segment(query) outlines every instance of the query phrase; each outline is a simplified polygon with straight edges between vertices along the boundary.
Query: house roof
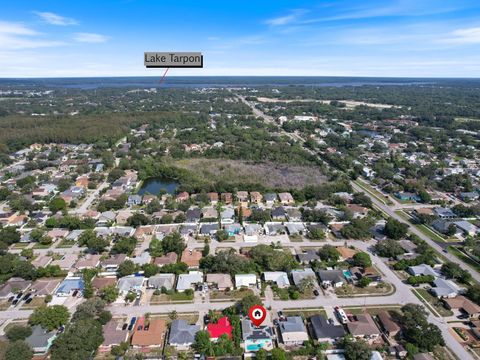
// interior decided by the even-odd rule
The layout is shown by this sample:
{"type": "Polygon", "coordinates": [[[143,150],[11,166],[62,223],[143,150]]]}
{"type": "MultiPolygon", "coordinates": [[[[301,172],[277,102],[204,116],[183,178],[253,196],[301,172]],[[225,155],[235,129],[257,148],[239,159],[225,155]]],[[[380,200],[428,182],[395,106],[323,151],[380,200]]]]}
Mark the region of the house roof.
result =
{"type": "Polygon", "coordinates": [[[257,276],[254,274],[236,274],[235,277],[235,284],[237,287],[244,286],[248,286],[252,284],[256,284],[257,280],[257,276]]]}
{"type": "Polygon", "coordinates": [[[119,265],[126,260],[126,255],[124,254],[116,254],[109,257],[109,258],[102,261],[101,264],[103,267],[108,266],[115,265],[119,265]]]}
{"type": "Polygon", "coordinates": [[[343,259],[349,259],[353,257],[357,252],[357,250],[342,246],[335,247],[337,251],[343,259]]]}
{"type": "Polygon", "coordinates": [[[393,332],[397,332],[400,330],[400,326],[395,322],[393,320],[389,313],[386,311],[381,311],[378,315],[378,319],[380,320],[381,324],[385,330],[391,333],[393,332]]]}
{"type": "Polygon", "coordinates": [[[0,296],[4,297],[9,295],[11,293],[16,290],[20,291],[24,291],[31,283],[31,281],[25,280],[21,278],[16,277],[12,277],[14,278],[11,278],[1,287],[0,292],[0,296]]]}
{"type": "Polygon", "coordinates": [[[441,278],[438,278],[434,280],[435,287],[431,290],[438,296],[447,296],[452,294],[457,293],[461,290],[460,289],[454,282],[450,280],[446,280],[441,278]]]}
{"type": "Polygon", "coordinates": [[[92,281],[91,283],[94,289],[100,290],[108,286],[115,285],[116,285],[117,281],[118,280],[114,277],[95,277],[92,281]]]}
{"type": "Polygon", "coordinates": [[[300,262],[307,262],[315,260],[319,260],[320,258],[316,251],[314,250],[307,250],[307,251],[303,253],[297,254],[297,257],[300,262]]]}
{"type": "Polygon", "coordinates": [[[184,290],[191,288],[193,284],[195,284],[203,282],[203,273],[201,272],[196,271],[192,271],[187,274],[179,274],[176,289],[181,291],[184,290]]]}
{"type": "Polygon", "coordinates": [[[305,278],[311,277],[312,278],[315,280],[316,277],[315,274],[311,268],[306,268],[304,269],[296,270],[292,270],[291,273],[294,284],[297,285],[305,278]]]}
{"type": "Polygon", "coordinates": [[[341,270],[319,270],[318,273],[319,277],[321,281],[326,281],[336,283],[342,282],[346,279],[344,279],[343,271],[341,270]]]}
{"type": "Polygon", "coordinates": [[[359,336],[379,334],[380,332],[374,322],[372,318],[369,314],[361,314],[357,316],[357,321],[347,323],[347,327],[350,333],[355,336],[359,336]]]}
{"type": "Polygon", "coordinates": [[[162,273],[164,274],[159,274],[152,276],[148,279],[149,286],[152,286],[158,288],[164,287],[168,289],[172,289],[174,284],[175,278],[175,274],[174,274],[162,273]]]}
{"type": "Polygon", "coordinates": [[[257,327],[253,326],[253,325],[250,319],[244,318],[241,322],[242,336],[243,340],[250,340],[273,339],[274,336],[272,328],[270,326],[262,325],[257,327]]]}
{"type": "Polygon", "coordinates": [[[170,329],[169,338],[169,344],[174,345],[192,344],[194,342],[195,334],[200,330],[200,326],[196,325],[192,325],[188,324],[185,320],[181,319],[177,319],[172,321],[170,329]]]}
{"type": "Polygon", "coordinates": [[[281,334],[285,333],[300,332],[305,332],[306,334],[306,328],[304,324],[303,319],[299,316],[290,316],[284,321],[279,322],[279,326],[281,334]]]}
{"type": "Polygon", "coordinates": [[[202,257],[202,252],[196,249],[190,249],[186,248],[182,253],[181,261],[185,263],[190,267],[195,266],[199,266],[200,260],[202,257]]]}
{"type": "Polygon", "coordinates": [[[480,313],[480,306],[474,303],[470,300],[466,298],[463,296],[458,296],[455,298],[444,299],[444,302],[448,304],[448,306],[452,309],[462,309],[467,313],[470,315],[476,314],[480,313]]]}
{"type": "Polygon", "coordinates": [[[429,265],[425,264],[421,264],[417,266],[411,266],[407,269],[409,273],[415,276],[422,275],[431,275],[436,276],[440,275],[429,265]]]}
{"type": "Polygon", "coordinates": [[[119,279],[118,282],[117,287],[118,287],[120,291],[127,292],[131,290],[132,289],[138,288],[142,286],[145,278],[142,276],[137,276],[129,275],[131,276],[126,276],[119,279]]]}
{"type": "Polygon", "coordinates": [[[225,274],[215,273],[213,274],[208,274],[206,275],[206,279],[207,283],[215,283],[217,284],[219,288],[232,288],[233,286],[232,279],[231,281],[231,277],[229,274],[225,274]]]}
{"type": "Polygon", "coordinates": [[[169,252],[163,256],[154,258],[154,262],[155,264],[160,266],[168,264],[172,264],[177,262],[178,257],[177,253],[173,252],[169,252]]]}
{"type": "Polygon", "coordinates": [[[270,281],[275,282],[278,286],[282,287],[289,286],[290,282],[288,278],[288,274],[285,272],[280,271],[277,271],[273,272],[264,272],[263,274],[265,281],[270,281]]]}
{"type": "Polygon", "coordinates": [[[310,320],[314,334],[315,339],[331,338],[334,339],[342,337],[346,334],[343,326],[339,325],[335,325],[328,323],[326,319],[321,315],[315,315],[311,317],[310,316],[310,320]]]}
{"type": "Polygon", "coordinates": [[[57,332],[53,331],[49,332],[44,329],[39,325],[36,325],[32,327],[32,334],[24,340],[28,344],[33,348],[31,349],[42,348],[47,348],[49,345],[49,341],[50,339],[55,337],[57,332]]]}
{"type": "Polygon", "coordinates": [[[214,339],[218,338],[224,334],[226,334],[230,339],[232,336],[232,327],[227,316],[224,317],[220,318],[216,324],[210,323],[207,326],[207,330],[209,333],[211,338],[214,339]]]}
{"type": "Polygon", "coordinates": [[[147,322],[142,316],[139,320],[135,328],[135,330],[132,336],[131,341],[132,346],[150,346],[161,345],[166,331],[166,324],[165,320],[156,318],[149,320],[147,327],[147,322]],[[138,325],[144,325],[140,331],[138,325]]]}
{"type": "Polygon", "coordinates": [[[117,345],[126,340],[128,336],[128,330],[122,330],[121,323],[114,319],[113,319],[103,326],[103,334],[104,340],[102,344],[104,346],[110,346],[117,345]]]}
{"type": "Polygon", "coordinates": [[[58,286],[61,281],[61,279],[38,279],[32,284],[31,289],[35,291],[35,294],[41,296],[53,294],[53,293],[58,286]]]}

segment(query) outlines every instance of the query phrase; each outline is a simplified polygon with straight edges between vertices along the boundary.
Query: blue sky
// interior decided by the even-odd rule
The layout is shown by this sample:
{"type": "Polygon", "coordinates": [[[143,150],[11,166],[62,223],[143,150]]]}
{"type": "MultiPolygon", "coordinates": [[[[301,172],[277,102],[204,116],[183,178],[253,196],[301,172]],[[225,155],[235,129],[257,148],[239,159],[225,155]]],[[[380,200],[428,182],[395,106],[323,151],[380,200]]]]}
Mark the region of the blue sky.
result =
{"type": "Polygon", "coordinates": [[[171,69],[168,76],[195,75],[274,75],[440,77],[480,77],[480,2],[476,0],[401,0],[349,1],[345,0],[305,1],[187,1],[153,0],[51,1],[17,0],[2,3],[0,15],[0,77],[124,76],[161,75],[163,69],[144,69],[143,62],[143,51],[201,51],[204,55],[204,69],[171,69]]]}

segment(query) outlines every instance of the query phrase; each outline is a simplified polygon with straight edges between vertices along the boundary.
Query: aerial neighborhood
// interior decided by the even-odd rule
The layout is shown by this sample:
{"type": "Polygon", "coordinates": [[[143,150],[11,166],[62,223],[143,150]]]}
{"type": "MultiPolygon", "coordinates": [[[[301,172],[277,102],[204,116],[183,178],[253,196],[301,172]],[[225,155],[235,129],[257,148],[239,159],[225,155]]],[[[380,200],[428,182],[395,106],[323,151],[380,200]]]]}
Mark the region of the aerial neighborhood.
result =
{"type": "MultiPolygon", "coordinates": [[[[32,103],[26,107],[49,112],[67,101],[74,118],[86,108],[99,108],[116,101],[130,111],[150,111],[169,102],[175,103],[180,112],[151,119],[140,113],[132,119],[119,114],[122,126],[119,131],[100,121],[96,126],[114,135],[96,138],[97,130],[70,141],[7,141],[12,150],[0,153],[0,333],[7,352],[24,351],[35,358],[74,359],[325,359],[461,359],[480,355],[479,218],[480,170],[476,136],[460,129],[443,129],[440,118],[433,126],[401,105],[325,100],[321,92],[313,91],[314,103],[279,101],[304,96],[302,88],[242,88],[171,90],[172,99],[167,101],[154,90],[97,90],[103,102],[94,103],[93,93],[65,95],[21,90],[14,94],[32,103]],[[251,320],[249,308],[261,304],[267,311],[260,326],[251,320]]],[[[4,103],[13,112],[16,99],[4,103]]]]}

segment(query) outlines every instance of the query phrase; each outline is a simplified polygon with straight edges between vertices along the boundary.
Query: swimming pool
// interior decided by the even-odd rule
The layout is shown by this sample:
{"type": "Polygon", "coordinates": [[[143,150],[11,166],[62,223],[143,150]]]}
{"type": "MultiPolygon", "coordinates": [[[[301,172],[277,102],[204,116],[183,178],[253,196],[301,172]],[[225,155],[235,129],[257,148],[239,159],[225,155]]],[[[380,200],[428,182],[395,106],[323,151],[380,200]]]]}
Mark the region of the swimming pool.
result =
{"type": "Polygon", "coordinates": [[[348,270],[343,270],[343,273],[344,277],[348,280],[346,281],[350,281],[352,277],[352,275],[350,271],[348,270]]]}

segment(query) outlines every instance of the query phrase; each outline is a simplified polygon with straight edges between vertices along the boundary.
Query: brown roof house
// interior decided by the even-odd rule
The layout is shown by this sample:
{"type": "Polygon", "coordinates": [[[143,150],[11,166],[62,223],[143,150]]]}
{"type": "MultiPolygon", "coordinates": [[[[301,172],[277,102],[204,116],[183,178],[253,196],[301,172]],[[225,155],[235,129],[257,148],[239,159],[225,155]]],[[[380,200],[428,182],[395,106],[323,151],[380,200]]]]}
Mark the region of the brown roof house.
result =
{"type": "Polygon", "coordinates": [[[100,263],[100,261],[101,255],[87,254],[85,257],[78,259],[76,263],[75,264],[75,268],[79,270],[81,270],[87,268],[93,268],[97,267],[100,263]]]}
{"type": "Polygon", "coordinates": [[[380,331],[372,318],[368,313],[356,315],[357,321],[347,323],[347,327],[349,332],[356,338],[364,338],[367,342],[371,343],[380,336],[380,331]]]}
{"type": "Polygon", "coordinates": [[[28,288],[31,284],[31,281],[25,280],[21,278],[15,277],[11,277],[0,289],[0,298],[7,298],[21,291],[22,292],[28,288]]]}
{"type": "Polygon", "coordinates": [[[357,250],[353,249],[343,246],[339,246],[335,248],[340,255],[339,261],[345,261],[351,259],[357,252],[357,250]]]}
{"type": "Polygon", "coordinates": [[[133,336],[132,334],[131,344],[133,348],[139,348],[147,351],[151,348],[156,347],[161,347],[163,344],[165,339],[166,325],[166,321],[162,319],[158,319],[156,318],[148,320],[143,317],[141,317],[137,322],[133,336]]]}
{"type": "Polygon", "coordinates": [[[160,266],[160,267],[165,265],[177,263],[178,255],[174,252],[170,252],[160,257],[156,257],[154,260],[155,265],[160,266]]]}
{"type": "Polygon", "coordinates": [[[125,342],[128,337],[128,330],[122,330],[123,321],[122,323],[117,320],[113,319],[103,326],[103,333],[104,341],[98,349],[99,353],[105,353],[110,352],[112,347],[120,345],[121,342],[125,342]]]}
{"type": "Polygon", "coordinates": [[[92,281],[91,283],[93,288],[98,291],[104,288],[112,285],[116,285],[117,281],[116,277],[95,277],[92,281]]]}
{"type": "Polygon", "coordinates": [[[208,197],[210,202],[212,205],[216,205],[218,202],[219,198],[218,193],[214,192],[209,192],[211,193],[207,193],[207,197],[208,197]]]}
{"type": "Polygon", "coordinates": [[[468,316],[470,319],[475,320],[479,318],[480,314],[480,306],[474,303],[470,300],[461,295],[454,298],[449,298],[443,299],[445,306],[449,309],[457,309],[468,316]]]}
{"type": "Polygon", "coordinates": [[[53,294],[58,287],[61,281],[61,279],[39,279],[34,282],[30,288],[30,290],[34,292],[36,296],[45,296],[53,294]]]}
{"type": "Polygon", "coordinates": [[[254,192],[250,192],[250,196],[251,202],[257,204],[261,204],[262,202],[263,197],[262,196],[259,192],[255,191],[254,192]]]}
{"type": "Polygon", "coordinates": [[[378,314],[378,318],[382,327],[388,337],[395,337],[400,331],[401,330],[399,325],[393,320],[390,314],[386,311],[383,311],[378,314]]]}
{"type": "Polygon", "coordinates": [[[221,200],[227,205],[232,203],[233,199],[232,193],[222,193],[221,196],[221,200]]]}
{"type": "Polygon", "coordinates": [[[355,204],[348,204],[347,207],[352,213],[352,217],[355,219],[357,218],[361,218],[365,217],[368,213],[369,209],[365,207],[355,204]]]}
{"type": "Polygon", "coordinates": [[[223,291],[227,289],[233,289],[233,284],[231,278],[232,277],[228,274],[215,273],[213,274],[207,274],[206,279],[207,284],[219,290],[223,291]]]}
{"type": "Polygon", "coordinates": [[[187,248],[182,252],[181,261],[187,264],[189,268],[198,268],[199,266],[200,260],[202,257],[202,252],[196,249],[189,249],[187,248]]]}
{"type": "Polygon", "coordinates": [[[280,201],[283,205],[294,205],[295,202],[293,197],[289,192],[285,192],[283,193],[278,193],[278,197],[280,201]]]}

